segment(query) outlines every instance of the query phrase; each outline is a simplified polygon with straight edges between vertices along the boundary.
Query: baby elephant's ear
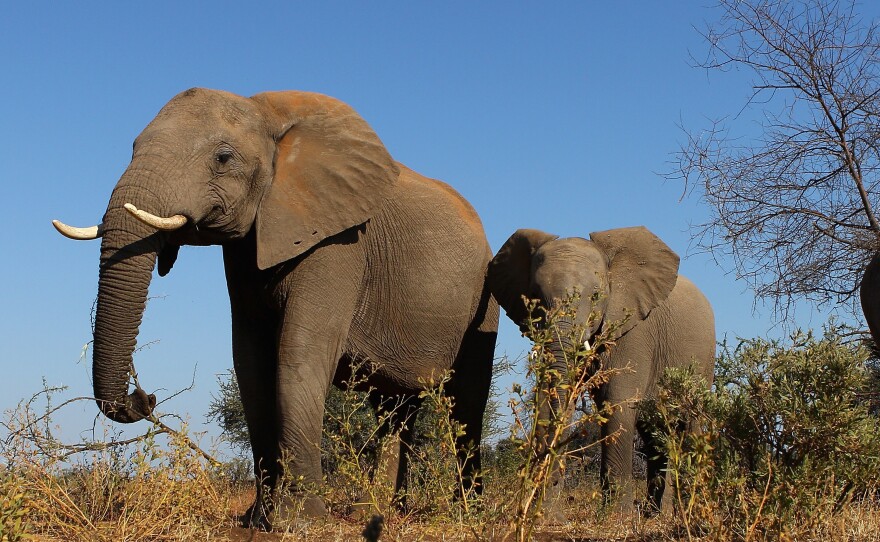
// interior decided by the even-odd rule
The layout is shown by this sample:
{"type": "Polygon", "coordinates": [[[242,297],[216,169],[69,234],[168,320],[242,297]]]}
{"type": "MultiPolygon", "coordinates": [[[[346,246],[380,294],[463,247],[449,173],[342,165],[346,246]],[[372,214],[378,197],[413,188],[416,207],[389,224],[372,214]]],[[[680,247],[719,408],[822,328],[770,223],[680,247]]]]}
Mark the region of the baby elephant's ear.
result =
{"type": "Polygon", "coordinates": [[[528,316],[522,296],[528,296],[531,288],[531,276],[532,258],[538,248],[546,242],[556,239],[557,236],[533,229],[519,229],[508,239],[489,263],[487,279],[490,290],[498,302],[505,310],[509,318],[522,328],[528,316]]]}
{"type": "Polygon", "coordinates": [[[264,269],[298,256],[322,240],[357,225],[365,223],[376,214],[389,196],[398,178],[399,169],[374,131],[351,107],[333,98],[315,93],[289,91],[258,94],[252,98],[260,106],[276,144],[273,181],[260,203],[256,221],[257,257],[259,269],[264,269]]]}
{"type": "Polygon", "coordinates": [[[665,301],[677,282],[680,257],[655,235],[643,226],[638,226],[591,233],[590,239],[604,250],[609,260],[609,277],[610,291],[604,321],[609,322],[620,322],[629,314],[629,319],[618,332],[619,337],[643,321],[653,309],[665,301]]]}

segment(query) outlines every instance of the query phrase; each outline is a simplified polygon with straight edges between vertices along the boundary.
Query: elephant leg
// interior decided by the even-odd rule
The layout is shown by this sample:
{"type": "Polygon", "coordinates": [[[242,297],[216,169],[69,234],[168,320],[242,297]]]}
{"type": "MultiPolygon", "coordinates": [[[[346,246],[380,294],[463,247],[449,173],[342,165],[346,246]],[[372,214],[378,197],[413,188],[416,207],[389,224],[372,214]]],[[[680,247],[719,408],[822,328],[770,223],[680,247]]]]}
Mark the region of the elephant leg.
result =
{"type": "Polygon", "coordinates": [[[306,515],[319,516],[327,513],[324,502],[315,492],[322,482],[321,453],[320,448],[325,400],[337,366],[342,356],[357,305],[361,278],[357,271],[357,260],[344,257],[359,248],[356,243],[345,245],[332,245],[320,248],[300,262],[280,286],[286,298],[278,340],[277,389],[278,438],[286,492],[274,515],[283,521],[301,508],[306,515]]]}
{"type": "Polygon", "coordinates": [[[268,528],[266,517],[270,508],[270,498],[277,484],[279,473],[278,439],[276,425],[275,368],[275,326],[273,322],[257,326],[250,321],[243,325],[241,314],[233,312],[233,349],[234,367],[252,448],[256,486],[256,499],[242,518],[244,525],[255,528],[268,528]]]}
{"type": "MultiPolygon", "coordinates": [[[[561,499],[564,487],[564,455],[559,455],[550,467],[544,500],[544,524],[566,524],[567,519],[561,499]]],[[[556,421],[556,427],[564,428],[570,424],[571,418],[562,418],[559,413],[568,400],[568,393],[566,389],[557,386],[554,399],[549,400],[543,397],[538,398],[540,408],[547,412],[541,414],[540,419],[550,419],[551,415],[556,421]]],[[[551,445],[548,441],[550,437],[546,431],[539,431],[537,435],[541,440],[541,447],[545,449],[551,445]]],[[[538,392],[542,395],[547,392],[538,392]]]]}
{"type": "MultiPolygon", "coordinates": [[[[460,498],[482,493],[480,444],[482,436],[483,420],[491,386],[492,370],[496,337],[496,331],[484,331],[481,326],[475,326],[466,333],[454,366],[451,379],[447,386],[446,394],[452,399],[451,419],[464,425],[463,433],[456,438],[457,455],[462,479],[458,490],[460,498]]],[[[497,322],[497,306],[492,305],[482,325],[491,328],[492,317],[497,322]]]]}
{"type": "Polygon", "coordinates": [[[276,371],[278,318],[269,312],[267,307],[258,302],[261,293],[254,275],[247,269],[235,264],[242,261],[249,261],[254,258],[253,249],[246,243],[231,243],[224,246],[224,261],[231,307],[233,363],[253,453],[256,497],[254,502],[242,518],[243,523],[249,527],[269,529],[267,516],[271,507],[271,499],[279,477],[279,456],[277,426],[276,371]]]}
{"type": "MultiPolygon", "coordinates": [[[[405,510],[406,504],[408,457],[413,441],[416,417],[421,400],[416,396],[384,398],[375,391],[368,396],[380,422],[378,437],[383,444],[377,462],[377,470],[374,470],[374,479],[378,477],[385,485],[394,485],[393,505],[405,510]],[[393,438],[393,442],[384,442],[389,435],[393,438]]],[[[382,510],[373,510],[372,506],[381,507],[387,503],[364,503],[373,512],[382,512],[382,510]]]]}
{"type": "MultiPolygon", "coordinates": [[[[342,350],[345,331],[333,325],[321,325],[323,329],[309,333],[300,323],[292,324],[284,323],[279,344],[279,361],[277,369],[277,403],[280,459],[283,471],[283,484],[286,488],[281,510],[276,510],[276,517],[283,520],[302,506],[302,511],[309,516],[326,516],[327,510],[321,498],[316,493],[322,482],[321,453],[320,447],[322,435],[324,407],[331,379],[342,350]],[[328,338],[327,333],[332,329],[336,330],[328,338]]],[[[332,317],[326,314],[324,324],[328,324],[332,317]]]]}
{"type": "Polygon", "coordinates": [[[600,479],[606,503],[613,503],[617,509],[623,512],[630,512],[633,504],[632,485],[632,469],[634,436],[636,417],[635,409],[627,405],[622,405],[619,410],[615,411],[601,428],[601,435],[604,440],[602,447],[600,471],[600,479]]]}
{"type": "Polygon", "coordinates": [[[661,502],[666,486],[666,470],[668,461],[665,448],[661,442],[653,436],[651,431],[639,431],[644,444],[643,450],[646,458],[647,468],[647,501],[642,513],[646,517],[653,517],[661,511],[661,502]]]}

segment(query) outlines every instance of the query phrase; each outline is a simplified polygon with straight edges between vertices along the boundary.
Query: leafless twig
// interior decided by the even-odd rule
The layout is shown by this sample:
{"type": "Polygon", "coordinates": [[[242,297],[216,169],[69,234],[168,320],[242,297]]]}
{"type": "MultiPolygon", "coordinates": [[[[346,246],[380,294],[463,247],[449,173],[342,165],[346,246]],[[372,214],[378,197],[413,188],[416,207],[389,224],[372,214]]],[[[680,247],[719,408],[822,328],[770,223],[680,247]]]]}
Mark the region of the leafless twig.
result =
{"type": "Polygon", "coordinates": [[[784,320],[798,298],[855,311],[858,285],[870,256],[880,248],[880,223],[874,209],[880,189],[880,28],[875,22],[859,20],[852,1],[721,0],[722,19],[702,33],[709,45],[709,55],[695,64],[709,71],[744,69],[753,75],[753,85],[742,110],[734,116],[712,122],[705,130],[685,130],[686,138],[665,177],[684,180],[686,193],[697,188],[711,211],[710,219],[693,227],[692,233],[699,248],[717,256],[731,256],[736,275],[749,281],[759,299],[771,302],[777,316],[784,320]],[[748,120],[759,126],[757,132],[745,125],[748,120]]]}

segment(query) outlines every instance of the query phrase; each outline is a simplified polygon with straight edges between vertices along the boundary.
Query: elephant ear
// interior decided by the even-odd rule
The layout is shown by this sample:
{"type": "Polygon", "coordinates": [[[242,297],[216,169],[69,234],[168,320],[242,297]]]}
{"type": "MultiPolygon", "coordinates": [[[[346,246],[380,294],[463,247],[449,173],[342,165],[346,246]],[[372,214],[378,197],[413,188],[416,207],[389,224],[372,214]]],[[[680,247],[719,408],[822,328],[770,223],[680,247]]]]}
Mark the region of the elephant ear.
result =
{"type": "Polygon", "coordinates": [[[676,284],[680,259],[667,245],[645,227],[639,226],[590,233],[591,240],[604,250],[609,260],[609,279],[610,291],[604,321],[609,322],[620,322],[629,314],[629,319],[617,332],[617,336],[623,335],[644,320],[654,308],[664,302],[676,284]]]}
{"type": "Polygon", "coordinates": [[[522,296],[530,296],[532,258],[539,247],[545,243],[559,237],[534,229],[519,229],[507,240],[490,262],[488,267],[487,280],[490,290],[498,302],[504,309],[510,319],[522,327],[528,315],[522,296]]]}
{"type": "Polygon", "coordinates": [[[265,269],[298,256],[326,238],[368,221],[388,198],[398,178],[399,170],[379,138],[366,122],[351,107],[336,99],[316,93],[288,91],[261,93],[252,98],[262,109],[276,143],[273,180],[263,197],[256,217],[257,261],[259,269],[265,269]]]}

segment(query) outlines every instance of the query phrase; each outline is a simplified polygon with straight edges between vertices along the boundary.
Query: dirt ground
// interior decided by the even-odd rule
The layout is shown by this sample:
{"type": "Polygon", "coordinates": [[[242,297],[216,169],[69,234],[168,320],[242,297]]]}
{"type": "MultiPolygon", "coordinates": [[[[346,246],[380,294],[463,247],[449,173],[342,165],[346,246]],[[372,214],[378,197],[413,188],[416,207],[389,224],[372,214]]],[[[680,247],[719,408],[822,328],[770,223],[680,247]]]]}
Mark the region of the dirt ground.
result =
{"type": "MultiPolygon", "coordinates": [[[[686,534],[677,537],[662,516],[650,519],[610,517],[598,522],[595,517],[584,517],[584,506],[578,506],[576,501],[568,499],[566,515],[574,520],[565,525],[544,526],[537,528],[531,539],[537,542],[619,542],[650,542],[687,540],[686,534]]],[[[362,533],[366,524],[364,520],[333,514],[324,519],[308,519],[300,522],[288,533],[272,533],[236,527],[225,532],[219,540],[233,542],[313,542],[359,542],[364,540],[362,533]]],[[[445,542],[483,540],[489,542],[513,542],[515,538],[510,531],[510,525],[500,524],[492,526],[484,525],[467,526],[454,524],[446,525],[433,521],[421,522],[396,518],[385,525],[379,540],[383,542],[445,542]]],[[[233,505],[234,512],[243,513],[254,497],[249,490],[241,495],[233,505]]]]}

